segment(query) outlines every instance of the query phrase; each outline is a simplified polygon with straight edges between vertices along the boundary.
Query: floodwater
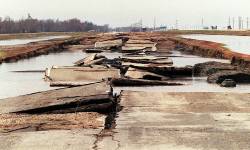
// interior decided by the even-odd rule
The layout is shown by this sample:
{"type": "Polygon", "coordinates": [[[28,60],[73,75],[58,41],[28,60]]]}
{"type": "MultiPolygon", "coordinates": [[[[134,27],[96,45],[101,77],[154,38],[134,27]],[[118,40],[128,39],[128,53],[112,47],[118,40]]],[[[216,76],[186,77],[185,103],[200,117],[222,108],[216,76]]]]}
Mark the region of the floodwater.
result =
{"type": "MultiPolygon", "coordinates": [[[[17,73],[11,71],[37,70],[44,70],[53,66],[71,66],[74,62],[87,56],[88,54],[84,53],[81,51],[76,51],[72,52],[51,53],[48,55],[44,55],[24,60],[21,60],[15,63],[4,63],[0,65],[0,84],[1,82],[0,91],[0,99],[11,97],[28,94],[41,91],[49,90],[54,88],[49,87],[49,83],[43,81],[44,73],[17,73]]],[[[235,92],[250,93],[250,85],[239,85],[235,88],[230,89],[228,88],[223,88],[215,84],[209,84],[206,82],[206,78],[199,78],[191,77],[189,78],[178,78],[171,81],[177,82],[184,83],[184,86],[168,86],[136,87],[114,87],[115,91],[125,90],[140,91],[154,91],[177,92],[235,92]]],[[[177,56],[183,56],[181,57],[173,57],[174,65],[179,66],[193,65],[197,63],[200,63],[208,61],[230,62],[227,60],[206,58],[202,58],[197,56],[188,55],[184,55],[178,52],[174,51],[172,55],[177,56]]],[[[100,53],[111,59],[116,58],[123,55],[120,53],[100,53]]]]}
{"type": "Polygon", "coordinates": [[[22,95],[30,93],[42,91],[51,89],[53,88],[50,88],[48,83],[47,83],[43,80],[44,74],[45,73],[15,73],[11,71],[35,70],[44,70],[47,68],[49,68],[54,65],[73,65],[73,62],[86,56],[82,53],[78,52],[71,53],[67,52],[63,52],[61,53],[52,53],[48,55],[44,55],[24,60],[19,61],[16,63],[4,63],[0,65],[0,84],[1,82],[0,91],[0,98],[12,97],[15,96],[22,95]]]}
{"type": "Polygon", "coordinates": [[[121,93],[119,92],[123,90],[134,91],[139,91],[158,92],[221,92],[240,93],[250,93],[250,85],[244,84],[238,84],[236,88],[230,88],[220,87],[219,85],[215,84],[211,84],[207,83],[206,79],[208,79],[206,77],[200,78],[195,77],[192,77],[188,78],[177,78],[169,82],[176,82],[186,84],[182,86],[157,86],[137,87],[118,87],[114,88],[116,93],[121,93]]]}
{"type": "MultiPolygon", "coordinates": [[[[49,87],[49,83],[48,83],[43,80],[44,74],[45,73],[17,73],[12,71],[16,71],[39,70],[45,70],[46,68],[50,68],[53,66],[72,66],[74,62],[78,61],[80,59],[84,58],[88,55],[87,54],[82,52],[83,51],[76,51],[74,52],[49,53],[51,54],[47,55],[43,55],[36,57],[31,58],[29,59],[21,60],[15,63],[6,63],[0,64],[0,84],[1,82],[0,91],[0,99],[10,97],[32,93],[42,91],[48,90],[56,88],[53,88],[49,87]]],[[[106,57],[111,59],[114,58],[121,56],[121,54],[117,53],[103,53],[101,54],[106,56],[106,57]]]]}
{"type": "Polygon", "coordinates": [[[230,63],[230,61],[225,59],[219,59],[211,58],[207,58],[191,55],[183,54],[178,51],[173,51],[173,53],[169,56],[173,55],[171,56],[179,56],[177,57],[171,57],[172,61],[173,59],[174,65],[174,66],[181,67],[190,66],[194,66],[195,64],[202,63],[210,61],[215,61],[225,63],[230,63]]]}
{"type": "MultiPolygon", "coordinates": [[[[117,93],[121,93],[119,92],[123,90],[134,91],[144,91],[163,92],[229,92],[234,93],[232,92],[241,93],[250,93],[250,84],[238,84],[236,88],[230,88],[220,87],[219,85],[215,84],[211,84],[207,83],[207,77],[182,77],[178,78],[172,79],[168,82],[176,82],[184,84],[183,86],[157,86],[137,87],[115,87],[114,90],[117,93]]],[[[174,66],[181,67],[189,66],[193,66],[198,63],[202,63],[210,61],[215,61],[225,63],[230,63],[230,61],[228,60],[223,59],[205,58],[197,56],[183,54],[177,51],[173,51],[173,56],[180,56],[178,57],[172,57],[171,59],[173,60],[174,66]]]]}
{"type": "Polygon", "coordinates": [[[197,34],[194,34],[190,35],[182,35],[182,37],[187,38],[201,40],[210,41],[225,44],[225,47],[230,49],[232,51],[244,54],[246,54],[250,55],[250,36],[243,36],[219,35],[205,35],[197,34]]]}
{"type": "Polygon", "coordinates": [[[13,45],[26,44],[32,42],[36,42],[41,41],[54,39],[61,38],[66,38],[70,36],[45,36],[43,37],[32,38],[28,39],[30,38],[26,39],[16,39],[4,40],[0,40],[0,46],[9,46],[13,45]]]}

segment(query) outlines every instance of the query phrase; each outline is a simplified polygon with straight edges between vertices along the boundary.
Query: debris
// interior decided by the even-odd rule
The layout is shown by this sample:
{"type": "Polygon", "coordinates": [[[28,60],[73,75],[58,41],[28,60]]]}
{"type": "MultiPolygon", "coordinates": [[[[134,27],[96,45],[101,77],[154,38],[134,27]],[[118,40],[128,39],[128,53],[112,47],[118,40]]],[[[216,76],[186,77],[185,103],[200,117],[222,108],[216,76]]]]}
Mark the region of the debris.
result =
{"type": "Polygon", "coordinates": [[[95,59],[97,55],[98,54],[91,54],[93,55],[89,55],[89,56],[74,63],[75,65],[80,66],[84,64],[85,65],[89,65],[94,59],[95,61],[95,59]]]}
{"type": "Polygon", "coordinates": [[[172,65],[173,63],[173,61],[172,60],[165,57],[161,57],[149,56],[145,56],[141,57],[122,57],[122,61],[125,62],[139,63],[144,64],[167,64],[172,65]]]}
{"type": "Polygon", "coordinates": [[[222,87],[236,87],[236,82],[234,80],[230,79],[225,79],[221,84],[222,87]]]}
{"type": "Polygon", "coordinates": [[[146,49],[146,47],[135,47],[123,46],[122,48],[122,52],[125,53],[134,53],[142,51],[146,49]]]}
{"type": "MultiPolygon", "coordinates": [[[[88,82],[73,82],[67,81],[59,82],[61,81],[57,82],[50,82],[50,86],[53,87],[70,87],[83,86],[88,84],[88,82]]],[[[104,81],[99,81],[102,82],[104,81]]],[[[97,81],[96,83],[98,83],[97,81]]]]}
{"type": "Polygon", "coordinates": [[[94,68],[88,67],[53,67],[50,69],[46,69],[45,78],[52,82],[63,81],[83,81],[92,82],[101,81],[102,79],[109,78],[119,78],[120,76],[120,71],[119,69],[115,69],[109,68],[110,69],[105,68],[102,66],[98,67],[92,67],[94,68]]]}
{"type": "Polygon", "coordinates": [[[122,48],[122,52],[125,53],[131,53],[131,52],[133,53],[139,51],[144,51],[142,50],[149,51],[156,51],[157,49],[156,47],[157,43],[152,42],[148,40],[128,40],[122,48]]]}
{"type": "Polygon", "coordinates": [[[237,68],[237,66],[234,66],[228,63],[227,65],[227,63],[223,63],[212,61],[208,62],[202,63],[199,64],[196,64],[193,69],[194,76],[207,76],[215,73],[221,71],[225,71],[236,70],[237,68]]]}
{"type": "Polygon", "coordinates": [[[98,42],[95,43],[95,48],[104,49],[110,50],[111,49],[117,49],[122,48],[120,47],[124,44],[123,43],[122,39],[117,39],[115,40],[110,40],[106,41],[98,42]]]}
{"type": "Polygon", "coordinates": [[[134,79],[140,79],[155,80],[163,80],[168,78],[165,77],[160,75],[145,71],[146,70],[142,70],[129,67],[129,68],[125,74],[125,78],[126,77],[134,79]]]}
{"type": "Polygon", "coordinates": [[[97,49],[91,48],[93,49],[90,48],[88,49],[86,49],[85,52],[88,53],[102,53],[103,51],[104,50],[97,49]]]}
{"type": "Polygon", "coordinates": [[[136,66],[130,65],[131,68],[133,68],[147,71],[153,73],[167,77],[171,77],[186,76],[192,76],[192,72],[193,70],[191,66],[181,67],[175,67],[167,66],[169,67],[159,66],[136,66]]]}
{"type": "Polygon", "coordinates": [[[142,67],[169,67],[172,65],[168,64],[146,64],[138,63],[126,62],[122,62],[122,66],[127,66],[127,67],[131,66],[142,67]]]}
{"type": "Polygon", "coordinates": [[[222,71],[215,73],[208,76],[207,81],[210,83],[216,83],[220,84],[226,79],[231,79],[233,80],[237,83],[250,83],[250,73],[241,71],[222,71]]]}
{"type": "Polygon", "coordinates": [[[83,112],[87,111],[88,112],[109,112],[112,108],[114,101],[111,92],[111,87],[104,82],[99,83],[90,84],[83,86],[53,90],[42,92],[26,95],[10,98],[0,100],[0,114],[7,113],[27,113],[31,114],[52,113],[66,113],[83,112]]]}
{"type": "Polygon", "coordinates": [[[111,79],[110,83],[115,86],[179,86],[184,84],[171,82],[161,81],[155,81],[139,79],[135,79],[119,78],[115,78],[111,79]]]}
{"type": "Polygon", "coordinates": [[[96,65],[102,65],[107,58],[105,56],[94,54],[93,54],[89,55],[89,56],[74,63],[76,66],[81,66],[96,65]]]}

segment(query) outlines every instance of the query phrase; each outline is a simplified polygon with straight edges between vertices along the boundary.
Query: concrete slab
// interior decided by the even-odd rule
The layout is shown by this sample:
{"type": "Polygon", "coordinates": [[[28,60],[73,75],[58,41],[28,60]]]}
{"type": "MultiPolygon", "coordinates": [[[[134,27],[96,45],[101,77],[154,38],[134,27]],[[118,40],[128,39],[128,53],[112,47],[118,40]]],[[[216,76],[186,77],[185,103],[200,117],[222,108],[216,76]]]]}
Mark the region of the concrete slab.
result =
{"type": "Polygon", "coordinates": [[[9,150],[66,150],[64,149],[71,150],[93,149],[94,146],[95,148],[96,136],[100,131],[101,133],[101,129],[82,129],[80,130],[61,130],[33,132],[24,132],[8,134],[1,134],[0,137],[0,149],[9,150]]]}
{"type": "MultiPolygon", "coordinates": [[[[113,130],[114,134],[112,139],[119,142],[118,144],[114,144],[113,147],[119,146],[119,149],[144,149],[142,150],[161,149],[191,150],[194,149],[221,149],[225,150],[232,149],[249,149],[250,145],[248,141],[250,140],[250,94],[224,93],[177,93],[155,92],[134,92],[124,91],[121,96],[121,106],[123,106],[123,110],[119,112],[119,116],[116,120],[117,128],[113,130]]],[[[101,144],[103,149],[108,149],[109,146],[101,144]]]]}
{"type": "Polygon", "coordinates": [[[146,64],[138,63],[126,62],[122,62],[122,66],[129,66],[144,67],[157,67],[161,68],[168,67],[172,66],[172,64],[146,64]]]}
{"type": "Polygon", "coordinates": [[[125,43],[130,44],[153,44],[155,43],[149,40],[140,40],[130,39],[125,43]]]}
{"type": "Polygon", "coordinates": [[[118,39],[116,40],[110,40],[106,41],[98,42],[95,43],[95,48],[106,48],[117,47],[121,47],[123,43],[122,39],[118,39]]]}
{"type": "Polygon", "coordinates": [[[71,67],[73,68],[67,67],[58,67],[54,68],[54,67],[50,69],[47,69],[46,72],[46,78],[47,78],[54,82],[59,81],[83,81],[90,82],[101,81],[102,79],[111,78],[119,78],[120,76],[120,70],[118,69],[99,68],[81,67],[71,67]]]}
{"type": "Polygon", "coordinates": [[[68,104],[79,101],[79,100],[84,101],[84,100],[88,101],[91,99],[98,99],[98,97],[109,97],[110,86],[105,83],[106,82],[103,82],[99,83],[91,84],[87,85],[78,87],[53,90],[42,92],[27,95],[10,98],[0,100],[0,114],[7,113],[23,111],[28,110],[37,109],[47,107],[59,106],[60,105],[68,104]]]}
{"type": "Polygon", "coordinates": [[[144,70],[141,70],[129,67],[129,68],[125,74],[124,76],[132,79],[147,79],[152,78],[150,79],[155,79],[159,80],[168,79],[168,78],[154,73],[148,72],[144,70]]]}

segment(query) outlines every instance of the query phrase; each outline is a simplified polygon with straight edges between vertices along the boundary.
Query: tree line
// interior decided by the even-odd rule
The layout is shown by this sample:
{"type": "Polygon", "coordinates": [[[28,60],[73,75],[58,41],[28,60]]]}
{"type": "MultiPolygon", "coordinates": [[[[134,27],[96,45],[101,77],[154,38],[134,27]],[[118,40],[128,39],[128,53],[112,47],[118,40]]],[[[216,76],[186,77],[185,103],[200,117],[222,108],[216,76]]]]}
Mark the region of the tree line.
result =
{"type": "Polygon", "coordinates": [[[109,29],[108,25],[102,25],[104,26],[97,25],[91,22],[86,21],[82,22],[82,21],[76,18],[71,19],[62,21],[58,20],[49,19],[43,20],[35,19],[28,15],[29,16],[25,19],[15,20],[9,17],[1,18],[0,16],[0,34],[17,33],[27,33],[48,32],[86,32],[90,31],[103,32],[107,32],[109,29]]]}

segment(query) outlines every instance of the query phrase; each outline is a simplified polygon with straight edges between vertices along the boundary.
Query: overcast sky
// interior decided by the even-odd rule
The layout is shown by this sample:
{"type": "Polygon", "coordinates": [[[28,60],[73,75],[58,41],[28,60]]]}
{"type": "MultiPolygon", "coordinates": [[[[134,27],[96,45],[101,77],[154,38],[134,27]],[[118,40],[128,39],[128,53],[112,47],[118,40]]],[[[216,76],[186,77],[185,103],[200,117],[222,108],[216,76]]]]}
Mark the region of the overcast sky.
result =
{"type": "Polygon", "coordinates": [[[9,16],[15,19],[24,18],[29,12],[32,17],[42,19],[52,18],[55,19],[67,19],[76,17],[82,20],[87,20],[99,24],[110,24],[110,26],[127,26],[142,19],[145,26],[153,26],[154,18],[156,16],[156,22],[158,26],[163,25],[173,26],[178,19],[178,26],[201,25],[201,18],[204,17],[204,25],[226,25],[228,21],[229,16],[236,17],[241,16],[245,18],[250,16],[250,0],[0,0],[0,16],[2,17],[9,16]]]}

